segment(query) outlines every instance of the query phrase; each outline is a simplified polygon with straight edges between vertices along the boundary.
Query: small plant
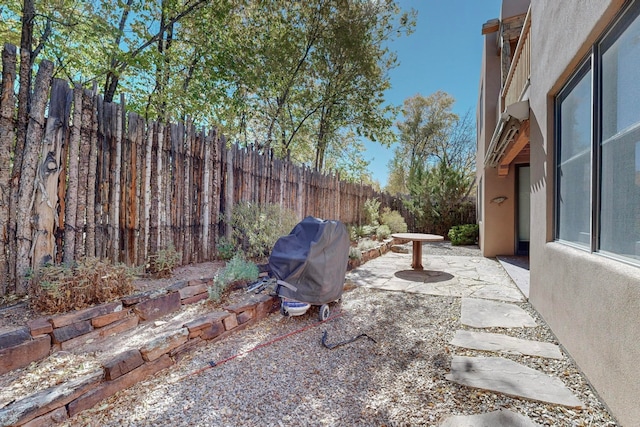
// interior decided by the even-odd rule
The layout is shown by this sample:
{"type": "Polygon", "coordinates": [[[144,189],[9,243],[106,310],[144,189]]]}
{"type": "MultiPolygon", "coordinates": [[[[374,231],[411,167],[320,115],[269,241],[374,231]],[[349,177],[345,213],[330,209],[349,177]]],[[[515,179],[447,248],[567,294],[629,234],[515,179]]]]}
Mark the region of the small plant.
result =
{"type": "Polygon", "coordinates": [[[161,278],[170,277],[174,269],[178,264],[180,262],[181,256],[175,249],[172,243],[167,248],[159,250],[156,254],[149,256],[148,267],[149,272],[156,277],[161,278]]]}
{"type": "Polygon", "coordinates": [[[32,276],[30,284],[30,300],[33,309],[40,312],[52,314],[85,308],[92,305],[111,301],[130,294],[134,291],[133,280],[133,269],[121,264],[112,264],[108,261],[95,258],[85,258],[73,266],[57,265],[47,265],[37,270],[32,276]]]}
{"type": "Polygon", "coordinates": [[[357,241],[359,238],[360,237],[358,232],[359,227],[357,226],[348,225],[347,228],[349,235],[350,241],[353,242],[357,242],[357,241]]]}
{"type": "Polygon", "coordinates": [[[230,241],[223,236],[219,241],[216,246],[219,258],[226,261],[230,260],[236,252],[236,246],[230,241]]]}
{"type": "Polygon", "coordinates": [[[258,278],[259,272],[258,267],[253,263],[246,261],[241,254],[235,254],[223,269],[219,270],[214,279],[213,285],[209,287],[208,292],[210,301],[219,302],[225,292],[235,284],[243,283],[254,281],[258,278]]]}
{"type": "Polygon", "coordinates": [[[362,231],[362,237],[368,237],[372,236],[376,234],[377,226],[378,225],[364,225],[361,227],[362,231]]]}
{"type": "Polygon", "coordinates": [[[379,225],[379,221],[380,209],[381,202],[376,199],[367,199],[364,204],[364,209],[365,223],[370,224],[375,226],[379,225]]]}
{"type": "Polygon", "coordinates": [[[350,259],[361,260],[362,258],[362,254],[361,250],[357,247],[350,247],[349,252],[349,257],[350,259]]]}
{"type": "Polygon", "coordinates": [[[403,233],[407,232],[407,225],[404,219],[398,211],[392,210],[387,207],[384,208],[380,218],[381,219],[381,223],[388,226],[391,233],[403,233]]]}
{"type": "Polygon", "coordinates": [[[479,236],[479,226],[476,224],[466,224],[454,226],[449,230],[448,235],[452,245],[471,245],[476,244],[479,236]]]}
{"type": "Polygon", "coordinates": [[[378,245],[375,241],[366,238],[359,241],[358,246],[357,246],[360,251],[367,251],[374,248],[378,246],[378,245]]]}
{"type": "Polygon", "coordinates": [[[391,233],[390,229],[387,225],[383,224],[378,227],[376,231],[376,235],[378,240],[383,240],[388,238],[391,233]]]}

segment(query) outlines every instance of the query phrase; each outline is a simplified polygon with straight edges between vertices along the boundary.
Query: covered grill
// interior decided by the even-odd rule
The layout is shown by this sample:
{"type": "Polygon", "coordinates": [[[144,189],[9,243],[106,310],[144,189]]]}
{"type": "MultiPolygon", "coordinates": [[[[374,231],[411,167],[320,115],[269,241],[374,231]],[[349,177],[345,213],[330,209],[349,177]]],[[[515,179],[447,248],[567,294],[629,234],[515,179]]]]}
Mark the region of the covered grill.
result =
{"type": "Polygon", "coordinates": [[[284,314],[298,315],[304,313],[309,305],[320,305],[320,319],[325,320],[329,312],[328,303],[336,301],[342,297],[350,244],[347,229],[340,221],[324,220],[309,216],[296,225],[289,235],[279,238],[275,244],[269,259],[269,269],[277,281],[277,293],[283,300],[282,310],[284,314]]]}

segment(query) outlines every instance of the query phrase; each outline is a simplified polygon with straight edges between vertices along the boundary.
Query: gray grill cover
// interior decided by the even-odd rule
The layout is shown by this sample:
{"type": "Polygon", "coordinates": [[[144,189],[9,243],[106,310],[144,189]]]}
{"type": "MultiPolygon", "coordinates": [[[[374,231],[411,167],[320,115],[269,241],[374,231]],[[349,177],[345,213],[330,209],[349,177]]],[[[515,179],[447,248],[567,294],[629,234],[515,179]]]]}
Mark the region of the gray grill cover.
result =
{"type": "Polygon", "coordinates": [[[283,281],[298,288],[294,290],[279,285],[278,294],[282,297],[315,305],[319,305],[338,300],[342,294],[347,266],[350,243],[346,227],[340,221],[323,220],[309,216],[296,225],[289,235],[279,238],[275,244],[269,259],[269,266],[275,278],[283,281]]]}

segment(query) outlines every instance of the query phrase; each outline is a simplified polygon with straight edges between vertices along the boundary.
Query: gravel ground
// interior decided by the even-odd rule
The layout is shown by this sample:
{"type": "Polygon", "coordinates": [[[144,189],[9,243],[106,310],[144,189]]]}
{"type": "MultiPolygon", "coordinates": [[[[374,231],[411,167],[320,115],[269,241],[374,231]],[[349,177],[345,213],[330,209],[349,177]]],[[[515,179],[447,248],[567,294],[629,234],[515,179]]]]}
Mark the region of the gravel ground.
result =
{"type": "MultiPolygon", "coordinates": [[[[492,353],[462,350],[448,344],[457,329],[470,329],[460,326],[460,298],[431,296],[357,288],[344,293],[341,305],[332,305],[332,318],[323,324],[316,321],[317,309],[295,318],[284,318],[276,314],[244,331],[219,342],[205,345],[191,353],[170,369],[112,397],[68,421],[67,426],[401,426],[436,426],[449,415],[481,413],[499,409],[510,409],[528,416],[541,425],[554,426],[616,426],[615,422],[602,405],[570,359],[559,361],[512,355],[503,356],[561,379],[586,406],[580,411],[518,399],[457,385],[445,379],[453,355],[488,356],[492,353]],[[322,332],[327,330],[329,343],[336,343],[365,333],[376,341],[364,337],[329,351],[321,345],[322,332]],[[221,361],[239,354],[236,358],[210,368],[209,361],[221,361]]],[[[557,343],[546,326],[509,331],[499,330],[510,335],[557,343]]],[[[453,248],[446,245],[427,245],[425,253],[460,255],[478,255],[477,247],[453,248]]],[[[528,303],[519,304],[532,315],[541,326],[545,324],[528,303]]]]}

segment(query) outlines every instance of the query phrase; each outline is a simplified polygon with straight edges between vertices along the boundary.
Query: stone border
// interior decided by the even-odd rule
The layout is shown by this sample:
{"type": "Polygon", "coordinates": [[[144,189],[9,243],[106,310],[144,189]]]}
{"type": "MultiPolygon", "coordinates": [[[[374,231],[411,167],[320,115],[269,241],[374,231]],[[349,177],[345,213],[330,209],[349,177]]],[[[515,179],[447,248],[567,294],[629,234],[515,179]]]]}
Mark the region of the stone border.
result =
{"type": "Polygon", "coordinates": [[[374,248],[361,252],[361,259],[355,259],[349,258],[347,270],[349,271],[371,260],[383,255],[392,250],[392,247],[396,245],[396,239],[388,239],[380,243],[380,245],[374,248]]]}
{"type": "Polygon", "coordinates": [[[0,375],[27,366],[31,363],[45,358],[53,351],[68,350],[136,327],[140,322],[153,320],[180,309],[182,305],[192,304],[208,298],[208,287],[214,283],[212,278],[177,282],[165,289],[140,293],[124,297],[115,302],[106,303],[80,310],[54,316],[46,316],[27,322],[26,326],[15,328],[0,334],[0,375]]]}
{"type": "MultiPolygon", "coordinates": [[[[265,318],[271,313],[278,310],[279,302],[277,298],[260,294],[252,294],[239,303],[223,306],[224,310],[213,312],[186,323],[180,328],[157,337],[138,348],[125,351],[103,364],[101,368],[74,380],[43,390],[0,409],[0,426],[47,426],[61,422],[91,407],[121,390],[128,388],[147,377],[173,365],[186,353],[204,341],[218,341],[265,318]]],[[[146,320],[151,320],[176,310],[175,303],[193,297],[177,298],[181,293],[174,291],[155,298],[149,298],[136,304],[133,310],[124,309],[117,303],[110,303],[49,319],[52,331],[39,336],[46,337],[46,341],[57,340],[69,331],[78,331],[93,323],[95,319],[104,319],[122,311],[129,311],[124,319],[114,320],[111,324],[122,324],[123,320],[133,317],[136,326],[140,318],[131,312],[137,311],[143,315],[152,314],[146,320]],[[57,338],[52,338],[57,330],[57,338]]],[[[106,329],[107,325],[93,331],[65,340],[61,344],[73,341],[79,343],[96,332],[106,329]]]]}

